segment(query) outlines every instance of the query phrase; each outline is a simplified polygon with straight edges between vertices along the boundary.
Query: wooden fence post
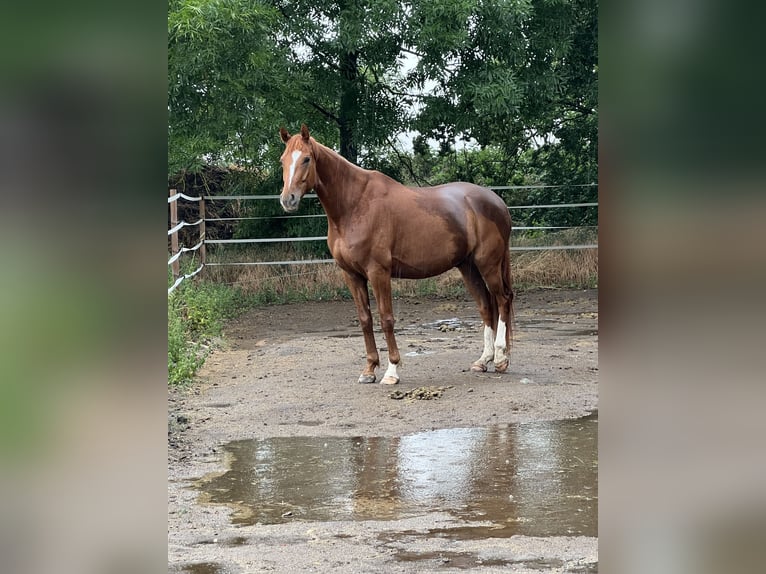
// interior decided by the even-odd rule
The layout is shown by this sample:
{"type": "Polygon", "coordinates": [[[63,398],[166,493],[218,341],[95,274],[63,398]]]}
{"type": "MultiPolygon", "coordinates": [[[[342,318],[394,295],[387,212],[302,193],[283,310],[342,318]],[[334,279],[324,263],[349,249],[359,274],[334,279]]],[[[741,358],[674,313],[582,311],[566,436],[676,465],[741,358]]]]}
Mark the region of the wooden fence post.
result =
{"type": "MultiPolygon", "coordinates": [[[[178,223],[177,199],[170,202],[170,224],[172,230],[178,223]]],[[[178,231],[174,231],[171,235],[171,256],[176,255],[179,251],[178,231]]],[[[179,260],[175,260],[171,265],[174,281],[180,276],[180,265],[179,260]]],[[[176,194],[176,190],[175,189],[169,189],[169,198],[176,194]]]]}
{"type": "Polygon", "coordinates": [[[200,260],[201,264],[205,265],[206,261],[206,247],[205,243],[206,235],[206,227],[205,222],[206,212],[204,196],[200,192],[200,197],[199,216],[201,221],[200,224],[200,231],[199,238],[201,243],[200,250],[200,260]]]}

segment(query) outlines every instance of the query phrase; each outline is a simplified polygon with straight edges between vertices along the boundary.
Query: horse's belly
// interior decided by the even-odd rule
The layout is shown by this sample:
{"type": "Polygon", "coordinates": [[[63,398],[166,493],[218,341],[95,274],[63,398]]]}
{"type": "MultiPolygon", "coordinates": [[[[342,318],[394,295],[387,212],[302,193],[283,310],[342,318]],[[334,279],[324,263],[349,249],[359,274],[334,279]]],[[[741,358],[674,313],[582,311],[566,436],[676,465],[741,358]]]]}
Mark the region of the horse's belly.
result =
{"type": "Polygon", "coordinates": [[[406,260],[401,260],[394,258],[392,262],[392,277],[408,279],[421,279],[435,276],[445,272],[454,267],[458,262],[453,258],[435,257],[409,258],[406,260]]]}
{"type": "Polygon", "coordinates": [[[400,240],[392,251],[392,276],[410,279],[418,279],[436,276],[449,270],[465,259],[468,248],[467,241],[462,237],[437,233],[425,234],[412,233],[411,237],[417,238],[407,243],[400,240]]]}

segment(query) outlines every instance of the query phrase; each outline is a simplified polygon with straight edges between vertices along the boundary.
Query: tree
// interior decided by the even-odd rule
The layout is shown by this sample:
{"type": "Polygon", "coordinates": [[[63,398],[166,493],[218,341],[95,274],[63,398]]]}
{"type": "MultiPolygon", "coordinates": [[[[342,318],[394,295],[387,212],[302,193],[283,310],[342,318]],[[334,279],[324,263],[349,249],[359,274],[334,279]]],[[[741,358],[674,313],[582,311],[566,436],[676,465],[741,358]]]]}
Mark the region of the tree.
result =
{"type": "MultiPolygon", "coordinates": [[[[486,180],[490,175],[503,179],[488,183],[505,184],[534,177],[538,183],[582,184],[597,179],[597,0],[328,0],[322,3],[304,0],[170,0],[168,21],[169,41],[169,170],[196,167],[205,162],[232,162],[261,173],[256,180],[277,186],[277,159],[283,148],[275,136],[280,124],[294,132],[302,121],[309,124],[315,137],[352,161],[425,184],[426,162],[439,163],[441,176],[486,180]],[[415,146],[421,150],[435,139],[439,152],[408,157],[399,151],[391,155],[393,137],[405,131],[420,132],[415,146]],[[474,141],[485,153],[458,156],[454,144],[460,139],[474,141]],[[405,73],[405,58],[417,62],[405,73]],[[488,170],[482,163],[491,160],[493,167],[488,170]]],[[[595,198],[594,188],[577,187],[578,198],[595,198]]],[[[544,191],[538,199],[547,203],[544,191]]]]}
{"type": "Polygon", "coordinates": [[[296,94],[319,120],[314,126],[328,122],[337,129],[336,134],[326,134],[312,126],[312,132],[321,133],[328,144],[338,141],[340,154],[356,164],[360,153],[369,154],[381,146],[386,145],[389,138],[407,127],[407,101],[398,90],[401,49],[406,33],[405,4],[397,0],[331,0],[324,2],[301,0],[272,0],[282,17],[280,45],[291,53],[291,66],[305,75],[307,89],[296,94]]]}
{"type": "Polygon", "coordinates": [[[432,83],[437,87],[424,100],[424,108],[415,121],[416,128],[423,134],[448,146],[459,138],[474,139],[482,146],[499,145],[515,167],[526,149],[539,148],[533,159],[543,168],[542,175],[550,183],[583,183],[597,178],[597,4],[595,0],[517,0],[434,0],[413,3],[410,20],[412,49],[420,55],[418,65],[408,77],[409,85],[416,87],[432,83]]]}
{"type": "Polygon", "coordinates": [[[296,79],[289,67],[286,53],[279,48],[274,32],[280,16],[273,7],[257,0],[170,0],[168,15],[168,94],[169,128],[168,138],[169,174],[186,169],[199,170],[202,164],[230,161],[253,167],[273,161],[273,155],[268,160],[269,144],[275,139],[279,125],[299,114],[289,95],[296,79]]]}

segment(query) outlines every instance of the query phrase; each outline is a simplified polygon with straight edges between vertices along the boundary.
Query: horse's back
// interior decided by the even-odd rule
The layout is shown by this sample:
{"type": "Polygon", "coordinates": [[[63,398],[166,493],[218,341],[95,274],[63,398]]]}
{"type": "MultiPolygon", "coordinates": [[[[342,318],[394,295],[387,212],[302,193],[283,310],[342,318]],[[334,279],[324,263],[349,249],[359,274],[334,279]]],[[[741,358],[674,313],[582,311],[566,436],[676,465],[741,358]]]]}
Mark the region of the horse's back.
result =
{"type": "Polygon", "coordinates": [[[412,190],[425,196],[447,198],[466,199],[472,202],[478,202],[478,204],[485,204],[499,210],[507,209],[502,199],[490,189],[476,184],[465,182],[452,182],[430,187],[411,187],[412,190]]]}
{"type": "Polygon", "coordinates": [[[511,221],[509,211],[503,200],[489,188],[466,182],[454,182],[431,187],[411,188],[417,193],[432,200],[432,206],[437,209],[440,204],[453,211],[458,206],[464,210],[468,209],[476,215],[497,225],[500,233],[509,236],[511,228],[511,221]]]}

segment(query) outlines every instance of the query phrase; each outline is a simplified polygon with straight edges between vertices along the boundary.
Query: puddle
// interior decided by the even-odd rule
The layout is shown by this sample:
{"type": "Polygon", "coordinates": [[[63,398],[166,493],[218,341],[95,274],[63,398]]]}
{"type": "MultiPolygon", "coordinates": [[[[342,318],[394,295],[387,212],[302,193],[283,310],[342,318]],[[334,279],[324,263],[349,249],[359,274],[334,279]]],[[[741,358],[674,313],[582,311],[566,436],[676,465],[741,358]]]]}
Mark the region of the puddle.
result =
{"type": "Polygon", "coordinates": [[[339,520],[392,520],[441,511],[467,521],[482,521],[492,526],[463,527],[430,534],[464,539],[522,535],[535,536],[583,535],[597,537],[597,413],[581,419],[476,428],[443,429],[398,437],[283,437],[235,441],[224,446],[231,464],[229,471],[200,480],[198,486],[201,502],[232,505],[234,524],[273,524],[295,520],[316,521],[339,520]]]}
{"type": "Polygon", "coordinates": [[[396,560],[402,562],[417,562],[430,561],[441,567],[461,569],[469,569],[479,566],[488,567],[492,566],[501,567],[519,565],[532,570],[547,570],[560,568],[564,565],[563,560],[555,559],[512,560],[496,558],[481,558],[478,553],[462,552],[440,551],[436,552],[400,552],[395,555],[396,560]]]}
{"type": "Polygon", "coordinates": [[[404,356],[409,357],[414,357],[435,354],[435,351],[421,350],[417,350],[419,351],[413,351],[405,353],[404,356]]]}
{"type": "Polygon", "coordinates": [[[295,423],[291,423],[283,422],[278,423],[279,426],[283,426],[287,425],[294,424],[301,426],[321,426],[325,421],[313,420],[300,420],[295,423]]]}
{"type": "Polygon", "coordinates": [[[463,319],[456,317],[445,319],[419,325],[420,328],[431,329],[435,329],[443,332],[461,330],[474,330],[477,326],[482,324],[481,321],[475,321],[463,319]]]}
{"type": "Polygon", "coordinates": [[[574,567],[567,571],[567,574],[598,574],[598,563],[588,563],[578,566],[574,567]]]}
{"type": "Polygon", "coordinates": [[[169,572],[173,574],[222,574],[224,571],[223,567],[219,564],[210,562],[202,562],[200,563],[193,563],[178,565],[169,568],[169,572]]]}
{"type": "Polygon", "coordinates": [[[598,336],[598,327],[585,327],[581,324],[554,319],[535,318],[534,320],[517,319],[515,324],[517,329],[522,329],[526,331],[539,330],[555,332],[567,336],[598,336]]]}
{"type": "Polygon", "coordinates": [[[243,536],[230,537],[232,538],[222,539],[215,538],[213,539],[207,539],[196,542],[195,545],[217,545],[229,547],[240,546],[246,545],[248,542],[248,538],[243,536]]]}

